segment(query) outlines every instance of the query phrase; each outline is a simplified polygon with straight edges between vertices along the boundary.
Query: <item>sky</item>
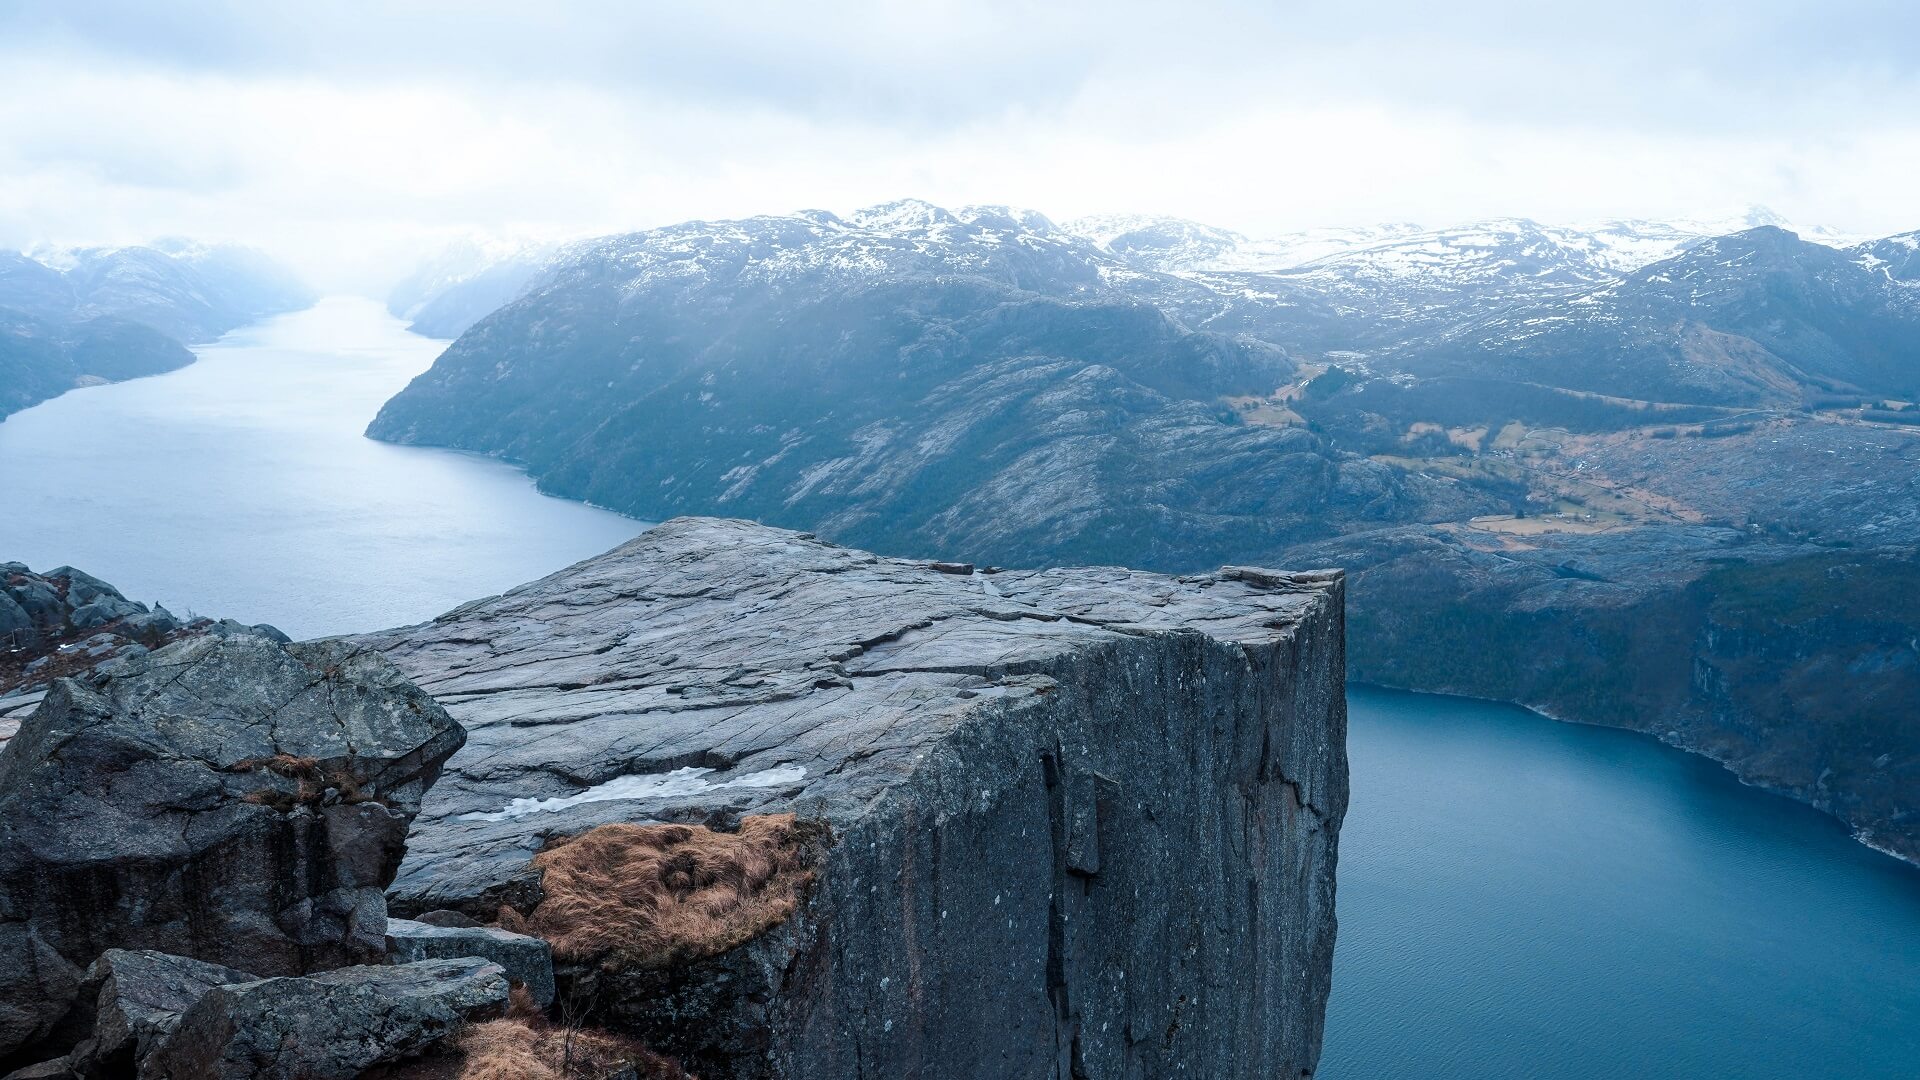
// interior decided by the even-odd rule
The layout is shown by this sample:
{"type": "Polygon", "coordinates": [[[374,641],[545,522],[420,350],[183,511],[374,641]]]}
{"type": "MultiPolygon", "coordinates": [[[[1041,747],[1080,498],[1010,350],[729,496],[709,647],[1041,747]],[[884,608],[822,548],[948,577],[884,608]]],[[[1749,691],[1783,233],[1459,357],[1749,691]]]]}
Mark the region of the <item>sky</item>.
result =
{"type": "Polygon", "coordinates": [[[1059,221],[1089,213],[1169,213],[1264,236],[1307,227],[1410,221],[1436,226],[1497,215],[1564,223],[1619,217],[1701,217],[1763,204],[1797,222],[1875,236],[1920,226],[1920,3],[1899,2],[1354,0],[1001,3],[701,0],[374,2],[0,0],[0,246],[120,244],[169,235],[256,243],[326,288],[378,291],[430,250],[461,236],[566,237],[813,207],[842,211],[902,197],[1034,207],[1059,221]]]}

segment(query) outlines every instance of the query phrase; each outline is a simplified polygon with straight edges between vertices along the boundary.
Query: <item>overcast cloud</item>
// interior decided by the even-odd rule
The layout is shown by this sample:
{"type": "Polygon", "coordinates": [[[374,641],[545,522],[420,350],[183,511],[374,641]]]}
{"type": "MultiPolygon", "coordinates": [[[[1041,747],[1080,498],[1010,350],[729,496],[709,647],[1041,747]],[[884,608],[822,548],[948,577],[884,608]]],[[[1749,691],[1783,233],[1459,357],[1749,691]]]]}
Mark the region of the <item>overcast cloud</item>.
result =
{"type": "Polygon", "coordinates": [[[1318,225],[1413,220],[1435,225],[1499,214],[1563,221],[1622,216],[1686,216],[1763,203],[1800,222],[1876,234],[1920,227],[1920,4],[1886,2],[1606,3],[1376,2],[1250,3],[564,3],[103,3],[0,0],[0,245],[116,243],[177,234],[258,242],[328,286],[376,288],[422,251],[464,231],[539,236],[615,231],[683,219],[862,205],[902,196],[1031,206],[1058,218],[1107,211],[1169,212],[1257,233],[1318,225]]]}

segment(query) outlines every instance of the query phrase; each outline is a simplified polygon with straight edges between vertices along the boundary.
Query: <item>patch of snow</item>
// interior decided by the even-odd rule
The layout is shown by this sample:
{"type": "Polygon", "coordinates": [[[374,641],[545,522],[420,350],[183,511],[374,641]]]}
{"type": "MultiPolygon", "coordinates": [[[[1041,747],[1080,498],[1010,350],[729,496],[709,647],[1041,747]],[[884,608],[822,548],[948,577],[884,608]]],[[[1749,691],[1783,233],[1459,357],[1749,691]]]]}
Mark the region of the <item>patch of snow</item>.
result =
{"type": "Polygon", "coordinates": [[[787,765],[754,772],[716,783],[703,778],[715,770],[703,767],[685,767],[668,772],[626,775],[588,788],[573,795],[541,799],[516,798],[500,811],[489,813],[476,812],[460,815],[459,820],[498,822],[544,812],[553,812],[588,803],[639,799],[682,798],[728,788],[777,788],[800,782],[806,775],[805,766],[787,765]]]}

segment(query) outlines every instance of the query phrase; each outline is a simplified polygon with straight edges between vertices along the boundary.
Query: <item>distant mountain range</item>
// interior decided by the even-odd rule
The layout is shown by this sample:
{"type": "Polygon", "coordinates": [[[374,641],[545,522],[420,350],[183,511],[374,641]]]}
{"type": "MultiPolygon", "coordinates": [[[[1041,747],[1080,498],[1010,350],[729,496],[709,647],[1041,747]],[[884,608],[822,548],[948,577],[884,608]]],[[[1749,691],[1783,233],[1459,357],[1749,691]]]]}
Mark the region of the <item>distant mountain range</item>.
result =
{"type": "Polygon", "coordinates": [[[232,245],[206,246],[182,240],[165,240],[146,246],[0,254],[0,417],[81,385],[153,374],[190,364],[193,354],[184,346],[211,341],[227,331],[267,315],[305,307],[314,297],[291,274],[257,251],[232,245]]]}
{"type": "Polygon", "coordinates": [[[1649,730],[1840,815],[1879,846],[1920,858],[1920,608],[1907,601],[1920,578],[1920,245],[1912,234],[1862,242],[1799,235],[1763,214],[1720,226],[1617,221],[1579,230],[1506,219],[1438,231],[1394,225],[1258,241],[1190,221],[1107,217],[1058,225],[1033,211],[901,201],[842,216],[822,212],[678,225],[568,246],[457,340],[372,422],[371,436],[496,454],[525,465],[545,489],[650,518],[697,512],[751,517],[874,549],[1018,566],[1110,561],[1181,573],[1234,562],[1349,567],[1352,675],[1400,686],[1519,700],[1564,717],[1649,730]]]}
{"type": "Polygon", "coordinates": [[[531,241],[505,241],[473,236],[447,245],[392,288],[386,301],[389,312],[409,322],[409,329],[426,337],[455,338],[488,314],[518,297],[560,249],[556,244],[531,241]]]}

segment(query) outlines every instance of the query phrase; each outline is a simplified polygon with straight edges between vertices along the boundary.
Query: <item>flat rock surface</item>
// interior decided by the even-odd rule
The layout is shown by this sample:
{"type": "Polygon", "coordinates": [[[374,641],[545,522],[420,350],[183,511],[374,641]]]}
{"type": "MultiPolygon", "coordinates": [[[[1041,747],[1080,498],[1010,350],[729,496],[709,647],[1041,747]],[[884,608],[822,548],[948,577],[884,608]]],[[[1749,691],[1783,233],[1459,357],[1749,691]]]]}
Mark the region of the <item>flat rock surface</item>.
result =
{"type": "Polygon", "coordinates": [[[1109,568],[962,574],[921,561],[882,558],[798,534],[732,520],[688,518],[672,520],[601,556],[423,624],[356,639],[381,650],[462,723],[470,737],[426,799],[391,899],[398,914],[465,904],[478,910],[513,882],[545,840],[613,821],[722,819],[737,814],[797,809],[843,827],[924,759],[928,749],[988,704],[1048,693],[1053,681],[1041,673],[1063,656],[1126,635],[1196,633],[1228,643],[1271,644],[1329,603],[1330,574],[1237,570],[1180,578],[1109,568]]]}

